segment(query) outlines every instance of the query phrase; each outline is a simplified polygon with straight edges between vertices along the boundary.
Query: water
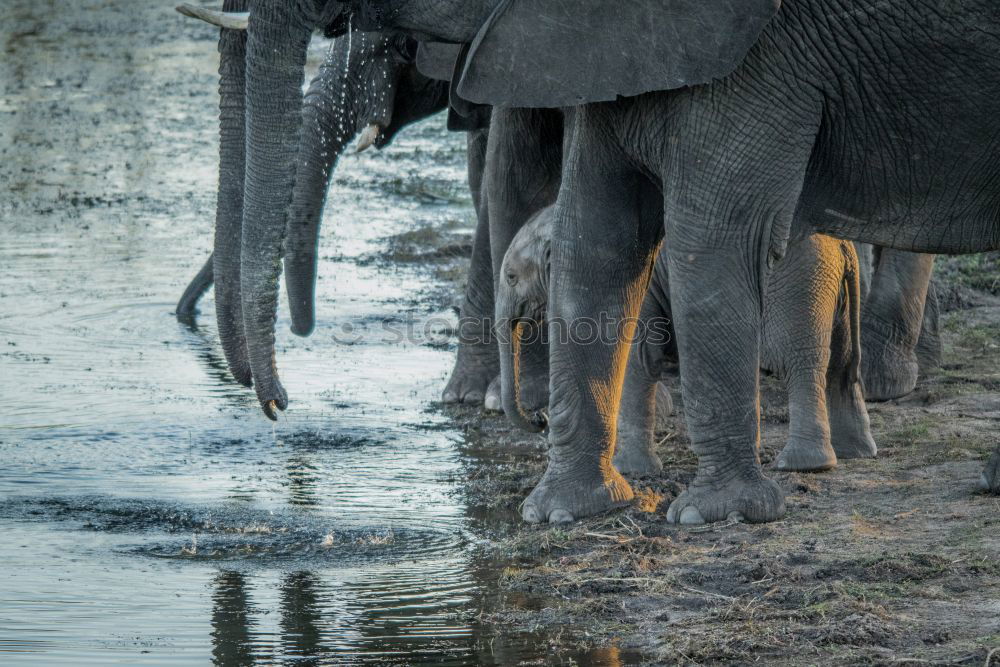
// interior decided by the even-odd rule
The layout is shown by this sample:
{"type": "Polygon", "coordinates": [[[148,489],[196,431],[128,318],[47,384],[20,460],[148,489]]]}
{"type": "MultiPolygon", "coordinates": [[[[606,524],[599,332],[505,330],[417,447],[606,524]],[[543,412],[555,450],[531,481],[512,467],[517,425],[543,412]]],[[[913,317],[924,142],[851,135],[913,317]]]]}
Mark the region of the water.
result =
{"type": "Polygon", "coordinates": [[[279,368],[293,402],[274,427],[261,415],[252,392],[230,382],[216,338],[211,296],[203,300],[197,326],[183,326],[172,316],[174,302],[209,252],[216,180],[216,57],[214,30],[184,22],[167,4],[87,1],[59,13],[64,3],[15,0],[7,13],[0,99],[0,217],[0,664],[340,664],[346,662],[463,664],[573,659],[594,664],[619,664],[615,650],[561,655],[550,651],[544,635],[499,636],[475,620],[490,598],[497,565],[479,561],[475,544],[489,537],[462,495],[462,479],[477,462],[462,454],[463,436],[433,407],[453,362],[453,347],[421,334],[424,322],[454,317],[443,305],[454,286],[444,285],[424,266],[375,261],[399,232],[424,226],[471,233],[471,206],[466,199],[412,196],[421,189],[465,192],[464,139],[446,132],[439,117],[403,133],[392,148],[343,160],[326,210],[316,333],[306,340],[290,335],[283,304],[278,340],[279,368]],[[410,321],[417,332],[401,339],[393,333],[410,321]]]}

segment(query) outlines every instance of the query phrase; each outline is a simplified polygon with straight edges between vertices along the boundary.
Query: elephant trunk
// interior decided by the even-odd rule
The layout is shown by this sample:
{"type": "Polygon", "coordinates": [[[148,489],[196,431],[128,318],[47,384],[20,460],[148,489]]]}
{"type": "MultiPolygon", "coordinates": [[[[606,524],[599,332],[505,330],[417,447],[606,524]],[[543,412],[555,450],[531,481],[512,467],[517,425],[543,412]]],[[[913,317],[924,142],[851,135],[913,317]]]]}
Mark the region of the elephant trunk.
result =
{"type": "Polygon", "coordinates": [[[193,323],[197,305],[200,298],[213,285],[214,258],[211,254],[198,273],[191,281],[180,298],[175,310],[175,315],[180,322],[193,323]]]}
{"type": "MultiPolygon", "coordinates": [[[[243,313],[240,292],[241,273],[240,268],[245,162],[245,78],[246,32],[224,28],[220,32],[219,44],[220,58],[219,74],[220,110],[220,163],[212,273],[215,281],[216,318],[222,347],[230,371],[235,379],[246,386],[252,385],[252,376],[244,332],[243,313]]],[[[243,11],[247,9],[248,0],[224,0],[225,11],[243,11]]]]}
{"type": "MultiPolygon", "coordinates": [[[[315,326],[315,288],[320,225],[328,186],[338,159],[358,131],[360,86],[373,84],[356,76],[349,68],[357,69],[365,65],[359,57],[351,58],[346,47],[349,40],[337,40],[306,93],[303,110],[303,128],[299,147],[294,190],[288,220],[285,247],[285,281],[289,302],[293,334],[308,336],[315,326]]],[[[386,71],[378,82],[388,87],[390,79],[386,71]]]]}
{"type": "Polygon", "coordinates": [[[286,217],[294,185],[296,156],[302,119],[302,86],[307,49],[315,20],[315,3],[311,0],[265,1],[259,0],[249,16],[247,51],[246,165],[240,275],[244,327],[252,376],[258,399],[267,417],[276,419],[276,410],[287,407],[287,396],[278,378],[274,355],[275,327],[282,246],[285,237],[286,217]]]}
{"type": "Polygon", "coordinates": [[[498,321],[498,327],[502,327],[498,339],[501,374],[501,398],[504,411],[510,421],[517,427],[530,432],[540,432],[547,426],[547,418],[541,410],[527,410],[522,400],[521,391],[526,366],[531,363],[525,352],[533,347],[530,335],[538,333],[539,324],[521,319],[500,317],[498,321]]]}

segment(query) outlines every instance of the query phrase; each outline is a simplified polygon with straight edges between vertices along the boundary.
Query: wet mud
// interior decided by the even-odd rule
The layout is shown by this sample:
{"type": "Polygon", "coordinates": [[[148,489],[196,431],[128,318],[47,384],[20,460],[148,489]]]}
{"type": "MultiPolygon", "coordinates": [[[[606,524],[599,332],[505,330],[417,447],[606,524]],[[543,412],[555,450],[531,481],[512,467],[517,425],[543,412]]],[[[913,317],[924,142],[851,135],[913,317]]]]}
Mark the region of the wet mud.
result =
{"type": "MultiPolygon", "coordinates": [[[[682,421],[674,417],[658,438],[665,471],[655,478],[632,479],[638,501],[628,510],[567,526],[529,527],[518,520],[518,506],[545,469],[543,438],[511,431],[502,417],[436,403],[454,357],[454,303],[461,292],[474,222],[465,185],[464,141],[435,117],[402,133],[390,148],[343,159],[325,213],[315,334],[303,340],[290,334],[283,303],[278,333],[279,367],[293,402],[275,426],[261,417],[254,395],[230,380],[216,338],[211,294],[192,325],[175,321],[173,303],[210,252],[216,181],[216,53],[214,31],[178,16],[170,3],[12,1],[0,40],[0,377],[0,663],[7,664],[420,664],[698,664],[719,662],[781,664],[982,664],[1000,643],[1000,500],[976,492],[975,484],[1000,420],[1000,377],[995,373],[1000,316],[996,255],[945,260],[938,268],[944,293],[944,367],[922,379],[914,395],[869,407],[880,456],[816,475],[771,473],[786,491],[788,514],[780,523],[680,529],[664,524],[665,508],[695,472],[682,421]]],[[[766,381],[764,464],[780,450],[788,424],[782,389],[766,381]]],[[[325,47],[318,39],[310,55],[314,68],[325,47]]]]}

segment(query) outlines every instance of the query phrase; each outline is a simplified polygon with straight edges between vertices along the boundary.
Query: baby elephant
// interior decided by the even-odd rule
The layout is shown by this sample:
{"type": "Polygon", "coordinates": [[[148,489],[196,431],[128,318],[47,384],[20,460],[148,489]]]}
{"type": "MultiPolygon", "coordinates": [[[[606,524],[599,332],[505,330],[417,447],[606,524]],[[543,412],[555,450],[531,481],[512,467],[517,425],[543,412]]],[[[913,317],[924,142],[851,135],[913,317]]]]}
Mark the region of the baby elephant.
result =
{"type": "MultiPolygon", "coordinates": [[[[789,440],[774,465],[779,470],[814,471],[830,469],[841,458],[873,457],[876,453],[859,379],[860,353],[860,300],[858,261],[853,244],[818,235],[791,242],[785,257],[772,269],[766,294],[761,355],[762,367],[785,380],[789,396],[789,440]]],[[[663,467],[654,450],[657,384],[668,362],[677,360],[670,317],[669,279],[665,252],[654,263],[650,287],[641,310],[624,382],[614,463],[620,471],[640,474],[658,472],[663,467]]],[[[512,320],[515,333],[530,324],[535,328],[545,315],[549,248],[554,215],[550,207],[539,212],[516,235],[504,259],[497,299],[497,320],[512,320]]],[[[518,381],[528,360],[519,356],[520,345],[515,334],[513,345],[501,345],[502,389],[505,411],[517,410],[529,422],[540,421],[537,413],[518,402],[518,381]]]]}

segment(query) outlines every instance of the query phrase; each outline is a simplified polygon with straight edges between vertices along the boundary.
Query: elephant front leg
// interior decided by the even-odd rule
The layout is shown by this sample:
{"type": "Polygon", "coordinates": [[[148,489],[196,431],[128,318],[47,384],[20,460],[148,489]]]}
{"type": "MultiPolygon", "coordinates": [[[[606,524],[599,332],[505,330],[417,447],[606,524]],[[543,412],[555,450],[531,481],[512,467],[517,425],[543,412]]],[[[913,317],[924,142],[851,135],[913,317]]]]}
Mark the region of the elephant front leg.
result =
{"type": "Polygon", "coordinates": [[[549,463],[543,477],[521,508],[524,519],[530,522],[564,522],[623,506],[633,499],[633,490],[612,464],[622,384],[638,312],[647,287],[652,260],[662,223],[659,195],[643,176],[623,169],[609,148],[592,146],[588,137],[581,137],[573,147],[565,169],[574,179],[562,185],[552,246],[549,309],[550,376],[549,463]]]}
{"type": "Polygon", "coordinates": [[[498,351],[491,330],[494,307],[494,285],[488,207],[483,195],[482,187],[488,140],[488,130],[475,130],[468,133],[468,169],[469,185],[477,215],[477,221],[468,281],[459,315],[459,345],[455,365],[441,397],[445,403],[459,403],[481,404],[487,395],[487,389],[499,371],[498,351]]]}
{"type": "Polygon", "coordinates": [[[699,457],[696,477],[668,509],[667,520],[674,523],[695,524],[731,519],[761,522],[779,519],[785,512],[784,496],[778,486],[762,474],[757,454],[759,443],[759,344],[761,333],[761,294],[759,273],[749,251],[672,242],[677,236],[670,227],[667,247],[671,284],[671,302],[681,368],[681,381],[685,412],[692,449],[699,457]]]}
{"type": "Polygon", "coordinates": [[[492,333],[494,306],[494,288],[490,246],[488,217],[484,205],[480,210],[473,246],[473,252],[468,281],[459,315],[458,337],[459,341],[456,362],[442,395],[444,403],[466,403],[476,405],[482,404],[487,395],[487,388],[499,372],[499,362],[498,349],[492,333]]]}
{"type": "Polygon", "coordinates": [[[637,340],[633,343],[624,380],[618,425],[616,449],[613,464],[619,471],[628,474],[652,475],[662,470],[663,465],[655,451],[656,420],[672,410],[668,391],[660,382],[672,340],[667,292],[669,288],[665,256],[659,256],[656,262],[650,286],[640,311],[637,340]]]}
{"type": "Polygon", "coordinates": [[[647,282],[648,250],[631,249],[615,262],[597,246],[585,241],[586,251],[555,251],[553,259],[553,285],[549,313],[556,313],[549,325],[551,386],[550,403],[549,463],[543,478],[525,501],[522,512],[528,522],[565,522],[625,505],[634,497],[630,486],[613,465],[619,403],[632,334],[624,323],[635,319],[647,282]],[[584,267],[603,266],[607,272],[599,276],[584,267]]]}

